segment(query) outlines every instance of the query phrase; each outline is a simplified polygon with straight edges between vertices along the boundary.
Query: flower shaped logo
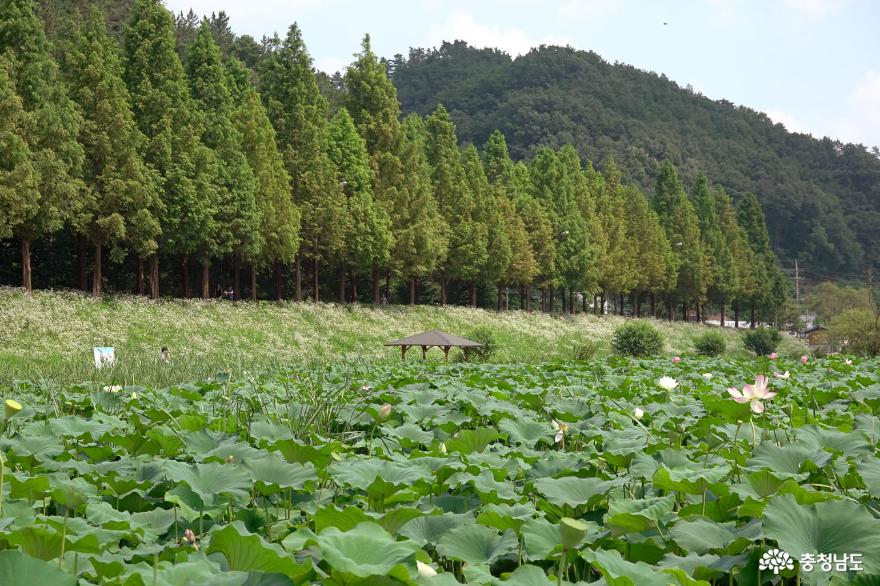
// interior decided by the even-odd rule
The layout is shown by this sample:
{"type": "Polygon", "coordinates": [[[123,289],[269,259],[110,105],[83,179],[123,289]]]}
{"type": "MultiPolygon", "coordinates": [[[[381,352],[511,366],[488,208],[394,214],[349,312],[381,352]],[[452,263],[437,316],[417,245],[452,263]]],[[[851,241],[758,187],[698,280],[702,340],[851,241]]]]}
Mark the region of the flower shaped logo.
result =
{"type": "Polygon", "coordinates": [[[759,570],[772,570],[774,575],[778,575],[781,570],[789,570],[793,569],[794,565],[792,558],[787,552],[779,549],[773,548],[763,554],[759,561],[759,570]]]}

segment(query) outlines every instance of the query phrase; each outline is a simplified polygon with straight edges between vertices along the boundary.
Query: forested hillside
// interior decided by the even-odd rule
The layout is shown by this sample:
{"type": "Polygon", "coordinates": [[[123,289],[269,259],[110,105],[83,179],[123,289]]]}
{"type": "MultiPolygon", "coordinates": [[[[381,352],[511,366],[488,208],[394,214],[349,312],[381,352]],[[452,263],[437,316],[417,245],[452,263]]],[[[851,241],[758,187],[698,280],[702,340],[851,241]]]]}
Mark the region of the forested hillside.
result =
{"type": "Polygon", "coordinates": [[[780,255],[837,276],[860,272],[864,262],[880,266],[880,151],[789,132],[762,113],[724,101],[713,101],[658,74],[642,71],[628,65],[608,63],[595,53],[557,47],[542,47],[514,60],[500,51],[473,48],[458,40],[434,50],[412,49],[407,57],[398,56],[388,64],[404,111],[427,114],[441,102],[449,111],[462,141],[483,144],[495,128],[505,133],[512,157],[531,159],[539,147],[573,144],[582,156],[600,166],[612,155],[626,180],[652,190],[662,160],[672,160],[688,185],[692,183],[702,170],[736,198],[744,192],[755,192],[766,210],[772,243],[780,255]]]}

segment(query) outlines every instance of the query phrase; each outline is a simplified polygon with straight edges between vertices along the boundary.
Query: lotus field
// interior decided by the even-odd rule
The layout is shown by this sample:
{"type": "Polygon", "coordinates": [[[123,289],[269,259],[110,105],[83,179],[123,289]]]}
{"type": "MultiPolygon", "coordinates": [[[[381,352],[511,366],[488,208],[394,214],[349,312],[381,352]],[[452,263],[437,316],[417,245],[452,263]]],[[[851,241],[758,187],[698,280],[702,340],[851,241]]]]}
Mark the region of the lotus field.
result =
{"type": "Polygon", "coordinates": [[[708,584],[880,584],[880,362],[844,359],[779,359],[606,360],[538,365],[361,365],[285,372],[266,378],[218,376],[209,381],[160,389],[116,386],[51,388],[22,382],[4,390],[6,403],[0,443],[0,585],[120,585],[447,584],[596,584],[650,586],[708,584]]]}

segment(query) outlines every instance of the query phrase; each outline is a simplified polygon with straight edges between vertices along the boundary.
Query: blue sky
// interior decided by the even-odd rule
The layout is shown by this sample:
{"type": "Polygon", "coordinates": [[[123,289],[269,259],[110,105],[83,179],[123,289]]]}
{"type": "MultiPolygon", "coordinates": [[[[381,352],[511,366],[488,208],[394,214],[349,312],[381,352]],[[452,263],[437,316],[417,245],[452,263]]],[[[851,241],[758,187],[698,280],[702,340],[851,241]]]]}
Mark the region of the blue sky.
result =
{"type": "Polygon", "coordinates": [[[363,33],[370,32],[375,52],[387,57],[407,53],[409,48],[435,46],[444,40],[463,39],[476,46],[494,46],[516,56],[539,44],[563,44],[594,51],[610,62],[618,61],[660,73],[711,98],[724,99],[765,112],[790,130],[880,147],[880,0],[395,0],[383,1],[327,0],[165,0],[173,12],[193,8],[199,15],[225,9],[236,32],[259,38],[277,31],[282,36],[291,22],[298,21],[317,67],[331,72],[345,67],[358,50],[363,33]]]}

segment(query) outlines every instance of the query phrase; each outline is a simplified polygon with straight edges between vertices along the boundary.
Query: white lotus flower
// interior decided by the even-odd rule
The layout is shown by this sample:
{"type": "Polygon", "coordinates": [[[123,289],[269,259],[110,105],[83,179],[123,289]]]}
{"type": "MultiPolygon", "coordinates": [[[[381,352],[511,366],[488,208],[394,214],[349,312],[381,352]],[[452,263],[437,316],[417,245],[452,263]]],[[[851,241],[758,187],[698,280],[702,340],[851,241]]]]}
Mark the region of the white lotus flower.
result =
{"type": "Polygon", "coordinates": [[[436,570],[432,566],[417,560],[416,563],[417,569],[419,576],[424,577],[429,577],[437,575],[436,570]]]}
{"type": "Polygon", "coordinates": [[[104,386],[102,390],[105,392],[109,392],[116,393],[122,390],[123,387],[120,385],[113,385],[111,386],[104,386]]]}
{"type": "Polygon", "coordinates": [[[441,454],[446,455],[447,453],[447,448],[445,443],[443,442],[442,441],[439,445],[439,450],[441,454]]]}
{"type": "Polygon", "coordinates": [[[644,415],[644,412],[642,408],[636,407],[634,410],[633,415],[634,419],[638,421],[642,419],[644,415]]]}
{"type": "Polygon", "coordinates": [[[784,373],[774,372],[773,375],[775,378],[780,379],[786,380],[789,379],[790,375],[789,371],[785,371],[784,373]]]}
{"type": "Polygon", "coordinates": [[[854,362],[850,359],[847,359],[844,361],[846,365],[852,365],[853,363],[854,362]]]}
{"type": "Polygon", "coordinates": [[[554,419],[552,422],[552,427],[556,432],[554,441],[557,443],[561,443],[563,441],[565,433],[569,430],[569,426],[565,423],[558,422],[554,419]]]}
{"type": "Polygon", "coordinates": [[[708,373],[703,373],[702,376],[704,379],[708,381],[712,379],[714,374],[706,372],[708,373]]]}
{"type": "Polygon", "coordinates": [[[751,410],[755,413],[762,413],[764,410],[763,400],[768,400],[774,397],[776,393],[768,390],[768,378],[763,375],[757,375],[753,385],[748,384],[744,385],[742,392],[733,387],[729,388],[728,392],[735,401],[739,403],[750,403],[751,410]]]}
{"type": "Polygon", "coordinates": [[[656,382],[658,386],[668,391],[675,389],[679,384],[677,380],[673,378],[668,376],[664,376],[657,380],[656,382]]]}

